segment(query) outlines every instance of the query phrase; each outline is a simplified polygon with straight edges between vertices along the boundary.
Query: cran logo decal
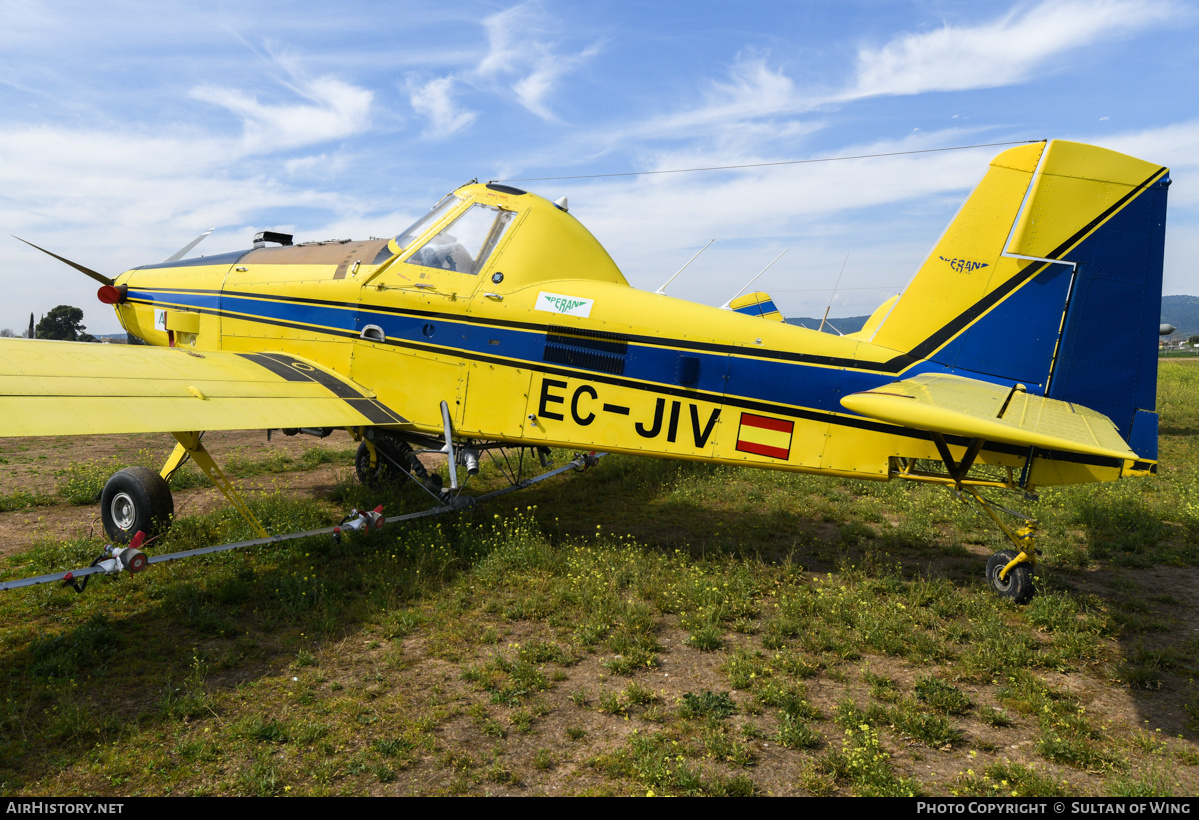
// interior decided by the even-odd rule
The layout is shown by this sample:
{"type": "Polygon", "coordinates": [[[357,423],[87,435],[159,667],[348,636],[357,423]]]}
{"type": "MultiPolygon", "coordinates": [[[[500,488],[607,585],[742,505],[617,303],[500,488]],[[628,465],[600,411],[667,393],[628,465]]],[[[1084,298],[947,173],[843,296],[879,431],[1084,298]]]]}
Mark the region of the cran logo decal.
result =
{"type": "Polygon", "coordinates": [[[568,296],[540,291],[535,306],[537,310],[585,318],[589,317],[590,311],[594,302],[590,299],[568,296]]]}
{"type": "Polygon", "coordinates": [[[951,259],[943,256],[938,256],[941,260],[947,262],[954,271],[969,273],[989,266],[989,263],[985,263],[956,258],[951,259]]]}

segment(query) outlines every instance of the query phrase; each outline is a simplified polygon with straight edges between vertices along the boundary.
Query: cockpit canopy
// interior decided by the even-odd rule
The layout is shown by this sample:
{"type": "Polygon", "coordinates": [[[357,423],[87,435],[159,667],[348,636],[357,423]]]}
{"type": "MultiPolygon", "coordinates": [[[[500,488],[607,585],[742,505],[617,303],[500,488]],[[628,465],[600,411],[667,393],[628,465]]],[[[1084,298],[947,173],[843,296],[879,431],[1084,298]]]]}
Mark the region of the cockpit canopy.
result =
{"type": "MultiPolygon", "coordinates": [[[[594,279],[628,284],[599,242],[572,216],[544,198],[507,186],[470,184],[445,197],[404,231],[390,240],[373,262],[380,265],[397,256],[395,263],[473,276],[500,265],[510,287],[561,279],[594,279]]],[[[399,267],[392,272],[403,275],[399,267]]]]}
{"type": "Polygon", "coordinates": [[[509,225],[515,221],[516,213],[473,202],[463,213],[439,232],[406,260],[407,264],[412,264],[477,275],[499,243],[509,225]]]}

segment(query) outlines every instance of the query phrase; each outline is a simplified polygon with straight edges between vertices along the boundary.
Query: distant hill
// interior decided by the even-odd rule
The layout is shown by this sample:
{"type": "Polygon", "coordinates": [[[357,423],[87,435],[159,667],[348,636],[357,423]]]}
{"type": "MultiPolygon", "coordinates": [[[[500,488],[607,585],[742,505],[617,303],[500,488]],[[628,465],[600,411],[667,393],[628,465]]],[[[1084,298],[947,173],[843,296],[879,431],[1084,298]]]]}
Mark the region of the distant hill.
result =
{"type": "MultiPolygon", "coordinates": [[[[1185,338],[1199,334],[1199,297],[1186,295],[1162,296],[1161,315],[1161,322],[1174,325],[1176,329],[1175,338],[1185,338]]],[[[844,334],[855,332],[863,327],[869,316],[830,318],[825,327],[825,333],[836,333],[828,326],[829,322],[844,334]]],[[[803,326],[813,330],[820,326],[820,318],[800,317],[786,319],[787,323],[803,326]]]]}
{"type": "MultiPolygon", "coordinates": [[[[843,334],[853,333],[861,329],[869,318],[869,315],[864,316],[831,318],[826,321],[824,332],[836,335],[837,329],[843,334]],[[829,326],[834,326],[836,330],[829,326]]],[[[820,328],[821,318],[798,317],[785,319],[787,323],[798,325],[814,330],[820,328]]]]}
{"type": "Polygon", "coordinates": [[[1161,322],[1174,325],[1176,329],[1175,338],[1185,338],[1195,335],[1199,335],[1199,297],[1186,295],[1174,295],[1162,297],[1161,322]]]}

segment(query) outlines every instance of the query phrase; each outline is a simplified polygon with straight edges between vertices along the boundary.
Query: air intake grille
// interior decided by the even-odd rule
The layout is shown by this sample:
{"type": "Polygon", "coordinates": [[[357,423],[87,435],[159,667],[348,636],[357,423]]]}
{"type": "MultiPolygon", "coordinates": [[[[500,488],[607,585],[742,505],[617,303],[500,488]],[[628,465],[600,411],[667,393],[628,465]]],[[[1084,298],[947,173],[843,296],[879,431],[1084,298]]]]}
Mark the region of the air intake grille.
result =
{"type": "Polygon", "coordinates": [[[547,330],[543,361],[608,374],[623,375],[627,350],[627,338],[619,334],[598,331],[558,327],[551,327],[547,330]]]}

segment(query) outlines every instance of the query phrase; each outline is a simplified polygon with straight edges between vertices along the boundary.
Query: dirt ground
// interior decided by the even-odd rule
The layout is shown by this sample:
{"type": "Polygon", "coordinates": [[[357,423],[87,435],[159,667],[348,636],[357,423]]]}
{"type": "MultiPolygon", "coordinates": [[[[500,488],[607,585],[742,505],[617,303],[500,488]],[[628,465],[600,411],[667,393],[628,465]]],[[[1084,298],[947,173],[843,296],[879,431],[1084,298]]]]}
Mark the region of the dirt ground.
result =
{"type": "MultiPolygon", "coordinates": [[[[71,439],[50,437],[0,439],[0,495],[22,491],[54,494],[67,464],[112,462],[114,472],[125,464],[147,461],[155,465],[165,462],[176,441],[168,434],[91,436],[71,439]]],[[[0,556],[21,551],[37,540],[50,537],[64,540],[102,531],[98,504],[80,506],[63,504],[33,507],[0,513],[0,556]]],[[[269,442],[262,431],[207,432],[203,442],[218,464],[225,464],[230,457],[260,462],[282,452],[297,458],[312,448],[343,450],[355,446],[347,434],[339,430],[323,440],[307,435],[286,436],[276,431],[269,442]]],[[[249,497],[283,490],[305,497],[321,497],[352,471],[353,465],[348,460],[343,464],[326,464],[312,470],[258,476],[237,480],[238,489],[249,497]]],[[[192,515],[207,512],[227,503],[214,487],[174,491],[176,515],[192,515]]]]}
{"type": "MultiPolygon", "coordinates": [[[[612,716],[596,707],[602,694],[619,692],[630,680],[606,676],[601,655],[589,655],[564,671],[565,679],[542,699],[549,708],[533,734],[512,733],[503,758],[524,778],[520,786],[487,785],[495,794],[576,793],[590,785],[604,786],[603,778],[583,762],[623,746],[632,730],[655,731],[657,723],[640,720],[646,705],[612,716]],[[544,773],[532,761],[548,749],[558,763],[544,773]],[[585,731],[586,743],[566,739],[569,730],[585,731]]],[[[977,769],[1002,760],[1037,766],[1070,780],[1074,789],[1096,794],[1105,789],[1105,774],[1046,764],[1035,748],[1040,734],[1031,720],[998,731],[976,716],[958,720],[968,742],[934,750],[913,742],[893,750],[896,774],[916,778],[936,793],[944,793],[968,766],[977,769]]],[[[169,435],[87,437],[73,440],[50,438],[0,440],[0,493],[55,493],[67,464],[112,463],[113,470],[132,462],[161,464],[175,444],[169,435]]],[[[1151,692],[1112,684],[1100,674],[1047,674],[1042,677],[1056,690],[1075,696],[1105,732],[1122,738],[1140,730],[1159,731],[1168,738],[1193,738],[1185,705],[1191,690],[1178,682],[1151,692]]],[[[1106,597],[1114,577],[1144,589],[1152,613],[1171,625],[1167,633],[1136,638],[1152,648],[1199,640],[1199,568],[1158,566],[1140,570],[1056,571],[1067,585],[1106,597]]],[[[461,714],[438,729],[443,747],[479,750],[480,734],[471,712],[484,696],[462,678],[462,665],[437,658],[417,632],[403,643],[404,684],[396,692],[418,700],[416,693],[436,691],[442,704],[456,705],[461,714]]],[[[703,652],[688,646],[686,633],[672,616],[661,634],[657,667],[640,673],[636,679],[655,693],[655,703],[669,706],[691,691],[720,690],[726,687],[720,668],[728,653],[703,652]]],[[[101,531],[98,504],[78,506],[59,504],[0,513],[0,555],[19,552],[40,538],[68,539],[101,531]]],[[[326,439],[275,434],[269,443],[262,432],[208,433],[204,443],[221,465],[233,458],[259,463],[283,453],[298,459],[311,448],[350,451],[354,443],[340,430],[326,439]]],[[[284,491],[295,496],[320,499],[353,472],[348,458],[313,469],[236,479],[239,489],[248,496],[284,491]]],[[[759,790],[773,794],[795,793],[795,755],[778,746],[772,717],[751,715],[745,703],[746,720],[760,724],[761,737],[747,742],[756,759],[752,774],[759,790]]],[[[317,669],[348,691],[391,674],[386,646],[369,650],[336,643],[319,652],[317,669]]],[[[869,701],[865,683],[843,670],[810,685],[811,704],[822,714],[832,716],[842,698],[869,701]]],[[[423,793],[429,788],[447,788],[452,774],[430,758],[375,793],[423,793]]],[[[903,691],[910,691],[919,677],[940,671],[886,656],[868,654],[859,661],[861,668],[894,680],[903,691]]],[[[227,503],[214,487],[175,492],[176,515],[189,516],[219,508],[227,503]]],[[[496,648],[480,650],[479,662],[502,645],[554,638],[538,625],[500,622],[496,648]]],[[[960,684],[964,693],[981,706],[998,706],[994,686],[960,684]]],[[[514,708],[492,706],[489,713],[505,727],[513,720],[514,708]]],[[[744,635],[727,634],[728,649],[758,645],[744,635]]],[[[985,563],[986,547],[972,545],[971,565],[985,563]]],[[[1199,776],[1188,767],[1177,774],[1187,784],[1199,776]]],[[[826,743],[834,749],[839,735],[830,726],[826,743]]],[[[937,575],[950,569],[933,562],[925,570],[937,575]]],[[[829,526],[827,538],[836,541],[836,527],[829,526]]],[[[1131,654],[1136,647],[1122,646],[1119,654],[1131,654]]],[[[280,679],[298,680],[288,670],[280,679]]]]}

